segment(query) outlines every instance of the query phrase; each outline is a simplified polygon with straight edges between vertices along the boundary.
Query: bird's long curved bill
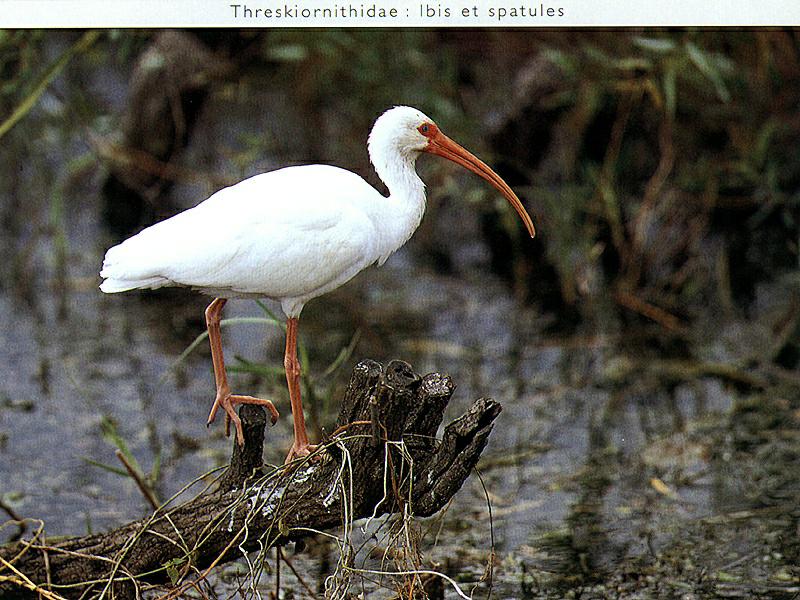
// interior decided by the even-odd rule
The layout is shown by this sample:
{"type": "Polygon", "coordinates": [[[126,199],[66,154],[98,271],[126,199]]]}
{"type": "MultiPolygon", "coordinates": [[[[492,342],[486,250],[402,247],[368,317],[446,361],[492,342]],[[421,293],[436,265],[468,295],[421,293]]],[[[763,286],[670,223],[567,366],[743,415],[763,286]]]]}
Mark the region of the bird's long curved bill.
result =
{"type": "Polygon", "coordinates": [[[471,171],[484,179],[494,186],[509,202],[519,215],[526,227],[531,237],[535,237],[535,228],[531,219],[518,197],[504,181],[486,164],[450,138],[438,131],[435,136],[430,138],[425,151],[448,159],[471,171]]]}

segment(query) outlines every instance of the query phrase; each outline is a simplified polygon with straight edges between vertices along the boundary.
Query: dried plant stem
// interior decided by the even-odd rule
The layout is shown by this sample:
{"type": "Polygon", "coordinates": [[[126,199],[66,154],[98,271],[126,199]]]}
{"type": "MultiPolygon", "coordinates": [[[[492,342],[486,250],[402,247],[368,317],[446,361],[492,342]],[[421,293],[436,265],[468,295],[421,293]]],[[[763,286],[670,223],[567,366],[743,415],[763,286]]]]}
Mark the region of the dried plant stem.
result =
{"type": "Polygon", "coordinates": [[[154,510],[158,510],[159,504],[151,488],[142,478],[140,473],[134,468],[121,450],[118,449],[114,451],[117,458],[118,458],[145,498],[154,510]]]}
{"type": "MultiPolygon", "coordinates": [[[[219,480],[217,488],[177,507],[160,506],[151,516],[106,533],[56,541],[39,550],[22,541],[0,549],[0,557],[39,586],[52,578],[52,589],[71,597],[133,598],[157,584],[172,583],[161,600],[175,599],[191,587],[197,587],[218,565],[245,557],[255,586],[268,549],[328,528],[344,527],[339,546],[342,556],[331,582],[341,594],[347,594],[355,558],[350,538],[355,520],[379,514],[401,514],[403,526],[396,537],[400,559],[417,568],[416,537],[408,526],[414,516],[428,516],[440,510],[460,487],[477,462],[501,407],[493,400],[479,399],[464,415],[447,426],[439,443],[434,439],[455,384],[437,373],[421,378],[405,362],[393,361],[385,368],[369,360],[356,366],[343,401],[337,427],[358,421],[379,421],[380,443],[374,445],[372,435],[340,435],[325,445],[320,460],[299,461],[276,469],[264,466],[262,456],[266,415],[260,407],[245,405],[241,409],[245,443],[241,449],[235,442],[230,467],[219,480]],[[43,551],[48,554],[49,567],[44,564],[43,551]]],[[[0,581],[0,598],[33,598],[32,590],[0,581]]],[[[396,570],[416,577],[417,569],[401,568],[396,570]]]]}

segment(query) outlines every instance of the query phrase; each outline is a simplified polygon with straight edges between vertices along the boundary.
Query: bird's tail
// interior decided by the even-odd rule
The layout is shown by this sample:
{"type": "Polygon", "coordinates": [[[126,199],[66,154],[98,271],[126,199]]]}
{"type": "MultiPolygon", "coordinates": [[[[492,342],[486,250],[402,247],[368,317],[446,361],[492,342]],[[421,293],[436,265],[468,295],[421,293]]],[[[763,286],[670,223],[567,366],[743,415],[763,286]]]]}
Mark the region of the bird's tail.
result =
{"type": "Polygon", "coordinates": [[[170,285],[170,280],[160,275],[145,272],[141,269],[137,269],[125,260],[126,254],[124,244],[110,248],[106,254],[100,274],[104,280],[99,287],[105,293],[115,293],[138,289],[153,289],[170,285]]]}
{"type": "Polygon", "coordinates": [[[99,287],[104,293],[115,293],[127,291],[135,289],[155,289],[169,284],[168,280],[161,277],[154,277],[143,279],[120,279],[109,277],[103,281],[99,287]]]}

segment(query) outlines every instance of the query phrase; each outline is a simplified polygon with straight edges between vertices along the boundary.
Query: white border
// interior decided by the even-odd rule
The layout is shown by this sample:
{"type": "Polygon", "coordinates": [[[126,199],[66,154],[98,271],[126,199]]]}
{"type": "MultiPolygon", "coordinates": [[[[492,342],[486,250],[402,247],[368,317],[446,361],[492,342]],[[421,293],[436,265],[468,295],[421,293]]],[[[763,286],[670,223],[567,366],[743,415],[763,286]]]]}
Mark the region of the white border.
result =
{"type": "Polygon", "coordinates": [[[202,27],[566,27],[711,26],[800,26],[800,0],[562,0],[291,0],[284,2],[267,0],[0,0],[0,28],[202,27]]]}

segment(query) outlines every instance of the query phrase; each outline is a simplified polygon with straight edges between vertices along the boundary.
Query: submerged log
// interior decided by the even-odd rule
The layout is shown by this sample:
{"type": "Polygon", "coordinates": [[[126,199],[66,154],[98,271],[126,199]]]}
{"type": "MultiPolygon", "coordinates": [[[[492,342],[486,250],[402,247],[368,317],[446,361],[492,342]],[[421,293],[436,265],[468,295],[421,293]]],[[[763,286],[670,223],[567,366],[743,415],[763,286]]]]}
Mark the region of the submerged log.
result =
{"type": "Polygon", "coordinates": [[[417,516],[432,516],[453,497],[477,462],[501,407],[493,399],[478,399],[466,413],[445,427],[441,441],[435,437],[455,385],[448,377],[435,373],[420,378],[405,362],[392,361],[384,368],[374,361],[362,361],[353,370],[334,433],[318,456],[289,468],[266,467],[261,459],[266,416],[261,407],[243,406],[240,412],[246,437],[243,449],[235,443],[230,466],[213,489],[180,506],[162,508],[150,516],[105,533],[50,542],[38,536],[0,548],[0,598],[49,597],[96,597],[106,590],[106,597],[133,597],[145,586],[172,581],[177,585],[199,578],[214,566],[241,557],[243,553],[300,540],[318,530],[336,528],[349,521],[374,515],[406,511],[417,516]]]}

